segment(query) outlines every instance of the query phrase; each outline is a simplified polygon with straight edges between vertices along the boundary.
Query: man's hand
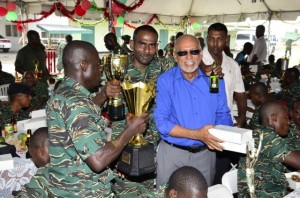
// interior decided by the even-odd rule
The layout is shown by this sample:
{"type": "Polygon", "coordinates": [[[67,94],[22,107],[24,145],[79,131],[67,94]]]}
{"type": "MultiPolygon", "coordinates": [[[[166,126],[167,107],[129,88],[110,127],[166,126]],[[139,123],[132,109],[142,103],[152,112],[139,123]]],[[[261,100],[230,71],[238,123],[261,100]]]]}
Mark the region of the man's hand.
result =
{"type": "Polygon", "coordinates": [[[223,77],[225,75],[222,73],[222,69],[220,65],[215,66],[211,65],[204,65],[206,64],[202,61],[201,60],[200,67],[202,70],[206,75],[207,76],[209,76],[213,70],[215,74],[219,77],[223,77]]]}
{"type": "Polygon", "coordinates": [[[104,92],[107,98],[112,97],[116,97],[120,95],[121,90],[120,81],[116,80],[110,80],[112,81],[108,81],[105,87],[104,92]]]}
{"type": "Polygon", "coordinates": [[[208,131],[211,127],[212,128],[214,127],[211,125],[207,125],[197,130],[200,134],[201,135],[201,139],[199,139],[207,145],[209,149],[214,150],[223,151],[224,147],[219,144],[220,143],[224,142],[223,141],[216,137],[210,134],[208,131]]]}
{"type": "MultiPolygon", "coordinates": [[[[127,131],[131,133],[130,135],[132,136],[136,135],[145,131],[149,120],[149,113],[144,113],[138,116],[133,116],[133,115],[129,113],[126,117],[126,128],[130,129],[128,130],[126,130],[127,131]]],[[[124,131],[125,132],[125,129],[124,131]]]]}
{"type": "Polygon", "coordinates": [[[244,128],[246,125],[246,117],[244,116],[236,116],[234,117],[236,121],[236,122],[235,126],[240,128],[244,128]]]}

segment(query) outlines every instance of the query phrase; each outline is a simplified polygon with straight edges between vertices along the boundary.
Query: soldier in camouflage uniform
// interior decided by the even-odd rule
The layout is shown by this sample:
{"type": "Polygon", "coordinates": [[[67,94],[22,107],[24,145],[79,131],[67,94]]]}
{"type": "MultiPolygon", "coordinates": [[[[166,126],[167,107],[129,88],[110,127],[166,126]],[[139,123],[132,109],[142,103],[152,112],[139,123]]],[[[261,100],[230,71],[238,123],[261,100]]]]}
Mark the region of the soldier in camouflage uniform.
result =
{"type": "Polygon", "coordinates": [[[9,84],[10,84],[14,82],[15,82],[15,78],[12,74],[2,71],[2,63],[0,60],[0,85],[9,84]]]}
{"type": "Polygon", "coordinates": [[[9,86],[8,90],[9,102],[10,103],[4,104],[0,110],[0,127],[2,130],[6,123],[11,123],[11,119],[13,115],[14,115],[17,121],[28,119],[30,118],[28,113],[23,110],[22,108],[27,108],[30,106],[30,102],[32,98],[33,93],[28,86],[22,83],[13,83],[9,86]]]}
{"type": "Polygon", "coordinates": [[[278,98],[286,102],[287,106],[290,108],[295,100],[300,96],[300,87],[299,74],[299,70],[296,68],[288,68],[285,72],[281,83],[282,91],[278,94],[278,98]]]}
{"type": "MultiPolygon", "coordinates": [[[[263,134],[262,144],[258,159],[254,166],[254,177],[255,193],[256,197],[264,198],[265,197],[273,197],[277,198],[285,196],[287,193],[287,183],[284,175],[285,165],[293,166],[291,167],[298,169],[300,168],[300,153],[289,146],[285,138],[281,138],[288,134],[289,125],[288,114],[288,110],[276,100],[269,100],[262,105],[260,109],[260,118],[262,125],[253,132],[253,136],[255,140],[255,146],[257,149],[260,134],[263,134]]],[[[238,183],[239,197],[250,197],[246,174],[246,157],[242,157],[240,160],[238,172],[238,183]]]]}
{"type": "Polygon", "coordinates": [[[166,52],[165,55],[165,56],[169,57],[167,56],[173,56],[174,47],[176,38],[175,36],[171,36],[170,39],[170,43],[169,43],[165,46],[164,51],[166,52]]]}
{"type": "Polygon", "coordinates": [[[268,98],[268,91],[267,87],[264,83],[260,82],[259,82],[252,85],[249,90],[249,95],[252,102],[255,106],[255,111],[249,123],[249,128],[254,130],[256,128],[260,126],[259,119],[259,111],[261,104],[267,100],[268,98]]]}
{"type": "Polygon", "coordinates": [[[50,161],[49,165],[44,171],[49,184],[48,192],[52,195],[48,197],[113,197],[114,193],[111,190],[111,182],[114,177],[113,173],[108,167],[119,155],[125,146],[133,136],[145,129],[148,118],[147,113],[136,117],[128,116],[126,127],[122,133],[112,141],[106,141],[106,135],[103,129],[104,122],[101,117],[101,108],[97,105],[103,103],[107,98],[119,94],[120,89],[115,90],[109,82],[99,94],[95,98],[91,98],[91,93],[88,91],[99,85],[102,72],[98,52],[92,44],[82,41],[73,41],[66,45],[63,56],[65,75],[63,81],[48,101],[46,109],[47,115],[46,119],[49,131],[49,149],[50,161]],[[97,100],[97,104],[92,102],[97,100]]]}
{"type": "MultiPolygon", "coordinates": [[[[130,44],[131,49],[133,49],[133,54],[129,58],[126,76],[128,78],[133,82],[139,82],[137,81],[147,82],[150,80],[156,81],[159,75],[167,69],[173,66],[175,62],[171,62],[170,59],[162,60],[157,59],[155,56],[157,52],[158,43],[158,34],[156,30],[152,27],[148,25],[144,25],[139,27],[135,30],[133,35],[133,39],[130,44]]],[[[129,180],[117,180],[114,186],[115,190],[120,197],[133,197],[140,196],[141,192],[144,189],[153,190],[154,186],[154,180],[155,176],[154,175],[149,178],[145,178],[138,182],[133,182],[132,178],[126,178],[129,180]]],[[[153,112],[155,104],[149,109],[150,117],[148,126],[144,133],[144,136],[147,142],[154,144],[155,150],[160,139],[160,135],[156,128],[153,116],[153,112]]],[[[113,121],[112,124],[112,137],[116,137],[123,130],[125,126],[125,121],[113,121]]]]}
{"type": "Polygon", "coordinates": [[[37,80],[35,77],[34,73],[31,71],[26,71],[23,76],[22,81],[24,83],[28,85],[35,94],[31,101],[31,107],[27,110],[30,112],[35,110],[44,109],[49,98],[48,91],[48,86],[45,82],[37,80]]]}
{"type": "Polygon", "coordinates": [[[291,110],[290,111],[291,118],[290,123],[289,134],[287,138],[290,138],[291,141],[289,141],[291,146],[294,146],[295,149],[299,151],[300,151],[300,99],[297,99],[292,106],[291,110]]]}
{"type": "Polygon", "coordinates": [[[48,151],[49,139],[48,129],[47,127],[43,127],[36,130],[31,137],[29,144],[29,151],[32,158],[32,160],[38,168],[38,169],[35,175],[31,178],[30,182],[25,185],[18,194],[18,197],[51,197],[51,195],[49,195],[48,188],[48,171],[47,167],[49,163],[49,155],[48,151]]]}

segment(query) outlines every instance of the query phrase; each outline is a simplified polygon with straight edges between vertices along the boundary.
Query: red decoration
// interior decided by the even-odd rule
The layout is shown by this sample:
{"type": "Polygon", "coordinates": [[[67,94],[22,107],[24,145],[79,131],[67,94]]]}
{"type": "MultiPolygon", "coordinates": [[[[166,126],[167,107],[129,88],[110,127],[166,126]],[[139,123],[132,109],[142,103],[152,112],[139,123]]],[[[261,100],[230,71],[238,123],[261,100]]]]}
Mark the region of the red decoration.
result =
{"type": "Polygon", "coordinates": [[[193,24],[195,22],[195,18],[191,17],[189,20],[190,24],[193,24]]]}
{"type": "MultiPolygon", "coordinates": [[[[151,22],[155,19],[157,19],[157,15],[155,14],[144,24],[149,25],[151,23],[153,23],[151,22]]],[[[124,25],[126,25],[126,26],[131,28],[136,29],[137,27],[127,23],[128,22],[124,21],[124,25]]]]}
{"type": "Polygon", "coordinates": [[[116,26],[117,24],[117,19],[115,17],[113,20],[113,26],[116,26]]]}
{"type": "Polygon", "coordinates": [[[80,5],[75,8],[75,12],[78,16],[82,16],[86,14],[86,10],[84,10],[80,5]]]}
{"type": "Polygon", "coordinates": [[[144,2],[144,0],[139,0],[139,2],[138,2],[131,7],[125,5],[117,1],[118,0],[113,0],[114,3],[124,10],[127,10],[125,11],[130,12],[141,6],[144,2]]]}
{"type": "Polygon", "coordinates": [[[112,13],[116,15],[120,15],[123,11],[123,9],[116,4],[114,2],[112,5],[112,13]]]}
{"type": "Polygon", "coordinates": [[[103,13],[104,18],[109,18],[109,13],[105,10],[103,13]]]}
{"type": "Polygon", "coordinates": [[[63,15],[67,17],[71,20],[73,21],[75,20],[72,15],[74,15],[76,7],[80,4],[79,3],[77,0],[77,2],[74,9],[71,11],[67,10],[62,3],[58,2],[53,4],[51,8],[48,12],[44,11],[43,11],[39,14],[43,15],[39,18],[35,19],[31,19],[15,21],[11,21],[9,22],[25,24],[26,23],[31,23],[35,22],[40,21],[43,19],[48,17],[49,16],[56,10],[60,11],[63,15]]]}
{"type": "Polygon", "coordinates": [[[21,32],[23,31],[23,27],[21,23],[17,23],[16,27],[17,25],[17,29],[20,33],[21,32]]]}
{"type": "Polygon", "coordinates": [[[16,4],[12,2],[8,2],[6,5],[7,10],[10,11],[15,11],[16,9],[16,4]]]}
{"type": "Polygon", "coordinates": [[[2,7],[0,7],[0,17],[5,16],[7,14],[8,10],[6,8],[2,7]]]}
{"type": "Polygon", "coordinates": [[[87,10],[89,10],[91,7],[91,3],[87,0],[83,0],[81,4],[82,9],[87,10]]]}

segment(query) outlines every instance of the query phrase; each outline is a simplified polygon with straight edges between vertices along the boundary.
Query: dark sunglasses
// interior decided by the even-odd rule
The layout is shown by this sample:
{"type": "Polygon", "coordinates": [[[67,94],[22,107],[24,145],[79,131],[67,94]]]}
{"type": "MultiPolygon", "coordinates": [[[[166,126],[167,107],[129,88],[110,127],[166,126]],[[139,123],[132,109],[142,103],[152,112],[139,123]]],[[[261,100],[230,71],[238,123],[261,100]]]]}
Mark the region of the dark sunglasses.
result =
{"type": "Polygon", "coordinates": [[[178,56],[185,56],[189,53],[192,55],[199,55],[201,51],[202,50],[196,49],[198,50],[184,51],[180,51],[176,52],[178,56]]]}

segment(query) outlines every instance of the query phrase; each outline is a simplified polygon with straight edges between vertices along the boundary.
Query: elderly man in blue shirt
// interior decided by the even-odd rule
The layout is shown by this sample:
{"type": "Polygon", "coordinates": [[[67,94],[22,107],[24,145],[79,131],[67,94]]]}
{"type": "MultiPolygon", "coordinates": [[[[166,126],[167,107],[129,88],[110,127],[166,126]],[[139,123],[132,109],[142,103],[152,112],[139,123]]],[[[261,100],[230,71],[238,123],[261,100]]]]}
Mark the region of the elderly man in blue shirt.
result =
{"type": "Polygon", "coordinates": [[[208,133],[208,129],[220,124],[232,126],[233,124],[227,102],[224,83],[224,79],[220,79],[219,93],[210,93],[209,88],[209,78],[198,66],[202,58],[202,54],[201,47],[197,38],[191,35],[183,35],[176,41],[173,55],[178,65],[165,72],[159,77],[157,83],[156,107],[154,114],[156,125],[161,135],[162,140],[158,146],[157,161],[157,176],[156,181],[158,186],[168,181],[171,174],[177,169],[183,166],[191,166],[196,168],[201,171],[207,181],[208,185],[212,185],[215,172],[215,153],[213,150],[223,151],[223,147],[219,143],[223,141],[208,133]]]}

